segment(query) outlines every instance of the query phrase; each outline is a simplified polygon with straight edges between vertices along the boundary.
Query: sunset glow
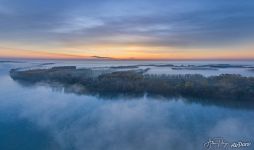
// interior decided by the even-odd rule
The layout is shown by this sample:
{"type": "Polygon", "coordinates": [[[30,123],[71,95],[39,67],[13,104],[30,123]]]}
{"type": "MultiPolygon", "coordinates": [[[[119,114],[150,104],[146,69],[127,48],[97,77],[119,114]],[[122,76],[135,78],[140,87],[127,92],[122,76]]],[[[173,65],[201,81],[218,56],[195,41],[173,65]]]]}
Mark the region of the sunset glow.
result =
{"type": "Polygon", "coordinates": [[[254,59],[254,51],[253,47],[254,35],[254,11],[251,6],[254,6],[253,1],[246,1],[240,4],[236,2],[206,1],[189,1],[184,3],[180,2],[162,0],[156,1],[150,1],[142,0],[138,2],[120,1],[110,0],[106,2],[82,1],[67,1],[61,2],[57,0],[53,2],[47,0],[42,2],[37,1],[31,2],[27,0],[23,2],[15,1],[0,1],[0,21],[3,22],[0,26],[0,58],[62,59],[97,59],[101,58],[116,59],[154,59],[158,60],[163,59],[169,60],[200,59],[254,59]]]}

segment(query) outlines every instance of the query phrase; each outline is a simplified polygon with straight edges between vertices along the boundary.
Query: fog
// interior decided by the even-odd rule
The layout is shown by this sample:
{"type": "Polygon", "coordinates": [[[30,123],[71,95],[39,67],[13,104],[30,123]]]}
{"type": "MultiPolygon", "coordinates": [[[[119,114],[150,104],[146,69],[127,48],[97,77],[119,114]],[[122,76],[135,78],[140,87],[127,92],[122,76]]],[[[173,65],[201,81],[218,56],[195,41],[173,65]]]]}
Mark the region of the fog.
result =
{"type": "Polygon", "coordinates": [[[164,150],[168,149],[181,150],[195,150],[202,149],[205,142],[211,137],[222,137],[229,141],[249,141],[253,139],[254,129],[254,120],[253,122],[254,111],[220,107],[209,105],[205,106],[197,103],[189,103],[183,99],[171,99],[144,97],[134,98],[120,97],[116,99],[99,98],[95,96],[77,95],[70,93],[67,94],[60,90],[54,92],[51,87],[43,86],[39,86],[25,87],[17,83],[10,78],[7,71],[10,66],[2,65],[0,76],[0,138],[3,139],[0,143],[0,149],[13,149],[17,148],[20,150],[38,149],[51,150],[55,149],[70,150],[140,150],[164,150]]]}

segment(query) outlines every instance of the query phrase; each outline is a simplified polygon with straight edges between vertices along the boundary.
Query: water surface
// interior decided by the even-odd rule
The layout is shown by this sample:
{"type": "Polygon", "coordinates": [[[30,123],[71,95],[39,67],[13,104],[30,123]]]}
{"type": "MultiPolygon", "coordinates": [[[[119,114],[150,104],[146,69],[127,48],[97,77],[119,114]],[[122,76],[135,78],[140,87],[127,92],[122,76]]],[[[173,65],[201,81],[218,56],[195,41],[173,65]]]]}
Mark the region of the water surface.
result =
{"type": "MultiPolygon", "coordinates": [[[[204,149],[203,145],[210,137],[222,137],[229,142],[240,141],[253,141],[254,129],[254,109],[235,108],[224,106],[219,106],[211,104],[192,102],[185,99],[172,99],[149,97],[144,96],[135,98],[121,97],[113,99],[84,95],[76,95],[71,93],[67,93],[62,89],[43,86],[38,86],[26,87],[13,81],[8,74],[9,69],[18,67],[35,66],[39,63],[28,63],[19,64],[9,63],[0,63],[0,150],[53,150],[57,149],[66,150],[150,150],[198,150],[204,149]]],[[[99,62],[92,62],[95,64],[83,64],[80,61],[81,66],[98,66],[99,62]]],[[[77,62],[72,62],[68,64],[77,64],[77,62]]],[[[253,149],[253,146],[245,149],[253,149]]],[[[109,63],[107,66],[113,65],[109,63]]]]}

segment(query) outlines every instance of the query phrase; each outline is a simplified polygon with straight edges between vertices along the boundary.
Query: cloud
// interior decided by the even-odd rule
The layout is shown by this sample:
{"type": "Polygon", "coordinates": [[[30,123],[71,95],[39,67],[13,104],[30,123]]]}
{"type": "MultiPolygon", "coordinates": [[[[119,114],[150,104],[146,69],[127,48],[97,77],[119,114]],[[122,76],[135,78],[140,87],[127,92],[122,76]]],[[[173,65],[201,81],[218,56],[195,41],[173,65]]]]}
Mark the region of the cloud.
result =
{"type": "Polygon", "coordinates": [[[252,40],[254,36],[254,9],[254,2],[248,0],[241,2],[234,0],[227,2],[216,0],[189,1],[181,2],[161,0],[157,1],[152,1],[142,0],[138,2],[134,1],[117,1],[113,0],[105,1],[82,1],[78,0],[70,1],[65,0],[61,1],[58,0],[53,2],[48,0],[42,1],[37,0],[33,1],[28,0],[20,1],[11,1],[1,0],[1,5],[0,12],[5,12],[9,10],[13,13],[0,13],[0,32],[1,30],[0,40],[5,41],[18,40],[16,41],[30,42],[40,44],[49,44],[53,42],[59,42],[66,46],[68,43],[101,44],[109,43],[114,44],[122,43],[129,44],[128,40],[120,40],[113,37],[127,37],[134,36],[145,37],[148,39],[133,39],[135,45],[188,47],[198,47],[200,46],[207,47],[219,45],[231,45],[232,43],[252,40]],[[113,39],[110,42],[106,39],[113,39]],[[99,40],[104,38],[104,42],[99,40]]]}
{"type": "Polygon", "coordinates": [[[76,18],[69,20],[68,20],[59,27],[56,28],[52,30],[52,32],[61,33],[72,33],[79,32],[83,30],[88,30],[92,28],[99,27],[97,26],[102,26],[103,24],[103,22],[97,19],[86,18],[82,17],[84,18],[76,18]]]}

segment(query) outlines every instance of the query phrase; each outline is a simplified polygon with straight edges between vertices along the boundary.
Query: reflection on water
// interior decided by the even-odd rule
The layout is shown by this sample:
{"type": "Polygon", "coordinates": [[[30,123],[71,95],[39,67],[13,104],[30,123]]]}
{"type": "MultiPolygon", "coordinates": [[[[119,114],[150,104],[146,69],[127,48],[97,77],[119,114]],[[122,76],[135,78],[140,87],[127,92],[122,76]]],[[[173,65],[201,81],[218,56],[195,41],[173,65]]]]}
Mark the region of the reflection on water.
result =
{"type": "Polygon", "coordinates": [[[83,87],[82,86],[74,85],[65,85],[58,83],[32,83],[24,81],[16,80],[14,81],[18,83],[25,88],[34,88],[38,86],[45,86],[51,89],[53,91],[51,92],[56,92],[68,94],[72,94],[92,96],[96,97],[97,99],[110,100],[119,100],[123,99],[134,100],[142,98],[142,97],[145,98],[149,97],[149,99],[160,100],[168,101],[177,100],[183,101],[187,103],[197,103],[206,106],[215,106],[229,108],[247,110],[254,110],[254,103],[252,100],[238,99],[211,99],[184,97],[166,97],[158,95],[154,95],[146,93],[145,94],[139,93],[122,93],[100,92],[90,92],[83,87]]]}
{"type": "Polygon", "coordinates": [[[219,107],[212,105],[204,105],[197,103],[187,103],[180,99],[165,100],[156,98],[142,97],[130,99],[126,97],[120,97],[116,100],[107,100],[92,96],[81,96],[69,93],[69,94],[59,91],[53,93],[51,89],[44,86],[35,86],[32,88],[26,88],[10,79],[7,70],[11,67],[6,65],[1,65],[0,83],[0,149],[7,150],[11,149],[28,150],[40,149],[45,150],[53,150],[57,149],[70,150],[81,150],[85,149],[92,150],[163,150],[171,149],[178,150],[196,150],[203,149],[203,144],[211,137],[222,137],[229,141],[235,141],[244,140],[249,141],[253,140],[254,131],[253,110],[239,109],[219,107]]]}

